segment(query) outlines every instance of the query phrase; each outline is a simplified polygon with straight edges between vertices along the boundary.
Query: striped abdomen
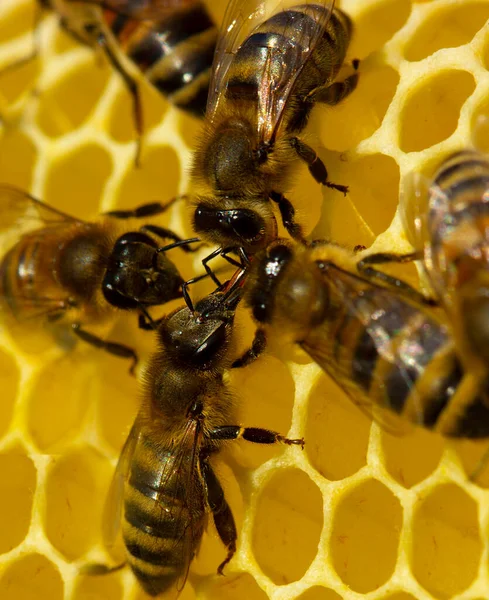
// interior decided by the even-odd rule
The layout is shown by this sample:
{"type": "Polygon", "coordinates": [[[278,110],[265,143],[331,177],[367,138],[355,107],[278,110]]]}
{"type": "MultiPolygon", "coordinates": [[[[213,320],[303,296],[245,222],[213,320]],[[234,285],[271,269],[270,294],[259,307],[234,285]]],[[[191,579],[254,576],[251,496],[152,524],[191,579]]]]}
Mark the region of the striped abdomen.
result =
{"type": "MultiPolygon", "coordinates": [[[[288,85],[291,78],[298,73],[291,95],[302,99],[315,89],[333,80],[344,60],[348,46],[352,27],[350,19],[337,8],[333,11],[306,62],[302,60],[307,54],[307,47],[316,38],[312,34],[316,30],[318,21],[325,16],[325,8],[318,5],[303,5],[279,12],[260,25],[250,37],[242,44],[233,60],[227,85],[226,98],[244,101],[257,102],[264,83],[270,79],[269,83],[273,88],[268,93],[279,96],[280,88],[288,85]],[[280,74],[279,81],[273,78],[280,74]],[[305,32],[311,32],[310,36],[305,32]]],[[[291,114],[287,120],[290,130],[304,127],[307,116],[291,114]],[[300,125],[292,125],[296,118],[300,120],[300,125]]],[[[292,109],[302,113],[306,108],[302,102],[292,109]]]]}
{"type": "Polygon", "coordinates": [[[181,577],[185,576],[188,564],[197,550],[203,533],[206,516],[202,484],[197,471],[191,473],[191,450],[187,460],[170,452],[165,453],[155,447],[151,440],[142,435],[134,452],[125,491],[124,514],[122,529],[129,564],[144,590],[151,596],[155,596],[173,587],[181,577]]]}
{"type": "Polygon", "coordinates": [[[455,353],[447,331],[429,316],[387,292],[373,288],[352,297],[338,308],[333,321],[327,321],[308,336],[302,346],[339,384],[360,405],[377,405],[391,410],[416,424],[435,429],[440,427],[445,435],[457,437],[480,438],[489,436],[489,405],[472,392],[469,398],[461,387],[464,374],[462,366],[455,353]],[[467,406],[462,415],[451,418],[451,411],[460,402],[467,406]]]}
{"type": "Polygon", "coordinates": [[[25,320],[48,316],[52,318],[63,312],[67,295],[66,291],[62,290],[55,278],[51,263],[56,252],[58,240],[45,235],[43,229],[37,234],[24,235],[7,253],[0,264],[0,294],[9,311],[16,319],[25,320]]]}
{"type": "MultiPolygon", "coordinates": [[[[482,154],[473,150],[464,150],[453,155],[446,160],[436,174],[431,188],[428,219],[428,231],[433,251],[433,258],[436,268],[445,271],[459,261],[461,257],[470,255],[476,259],[487,250],[489,243],[487,232],[489,228],[489,160],[482,154]],[[441,261],[439,254],[443,255],[441,261]]],[[[484,261],[488,256],[483,256],[484,261]]]]}
{"type": "Polygon", "coordinates": [[[104,10],[104,19],[126,54],[139,68],[151,83],[174,104],[180,108],[198,116],[203,116],[205,112],[211,70],[217,36],[217,29],[203,4],[197,0],[187,8],[175,12],[148,26],[148,22],[138,21],[128,16],[104,10]]]}

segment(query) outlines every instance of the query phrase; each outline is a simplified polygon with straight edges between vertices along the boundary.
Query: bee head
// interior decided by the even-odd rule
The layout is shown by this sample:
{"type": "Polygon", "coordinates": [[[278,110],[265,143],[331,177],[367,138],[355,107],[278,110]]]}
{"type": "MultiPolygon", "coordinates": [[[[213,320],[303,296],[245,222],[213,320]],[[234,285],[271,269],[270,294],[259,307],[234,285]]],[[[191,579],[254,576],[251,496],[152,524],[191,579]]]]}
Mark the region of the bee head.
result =
{"type": "Polygon", "coordinates": [[[329,305],[327,287],[322,284],[320,272],[309,257],[308,251],[300,246],[294,246],[290,241],[279,239],[256,256],[252,264],[246,300],[252,310],[254,318],[258,323],[279,325],[283,322],[291,333],[293,327],[303,332],[321,322],[329,305]]]}
{"type": "Polygon", "coordinates": [[[251,254],[266,246],[277,234],[277,224],[269,202],[263,202],[260,198],[246,197],[221,197],[217,198],[205,197],[198,198],[196,207],[193,217],[193,225],[196,232],[201,233],[209,240],[223,247],[242,247],[251,254]]]}
{"type": "Polygon", "coordinates": [[[225,294],[217,292],[203,299],[196,304],[194,313],[187,307],[179,309],[165,319],[159,329],[159,336],[165,352],[173,361],[183,367],[202,370],[207,370],[222,367],[230,344],[236,306],[239,301],[239,294],[226,298],[225,294]]]}
{"type": "Polygon", "coordinates": [[[130,232],[121,236],[114,245],[109,260],[104,279],[102,283],[102,289],[105,299],[112,305],[122,309],[134,309],[141,305],[149,306],[162,304],[181,296],[181,285],[183,281],[173,263],[167,258],[165,252],[157,253],[158,246],[151,237],[141,232],[130,232]]]}

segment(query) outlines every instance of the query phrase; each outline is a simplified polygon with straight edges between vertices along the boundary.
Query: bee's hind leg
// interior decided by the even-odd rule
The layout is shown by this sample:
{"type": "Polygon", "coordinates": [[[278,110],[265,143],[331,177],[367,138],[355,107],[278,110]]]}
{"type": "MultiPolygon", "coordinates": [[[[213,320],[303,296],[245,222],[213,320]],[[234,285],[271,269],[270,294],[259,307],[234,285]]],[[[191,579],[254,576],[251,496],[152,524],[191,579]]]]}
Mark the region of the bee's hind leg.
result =
{"type": "Polygon", "coordinates": [[[281,216],[283,224],[286,229],[292,238],[300,242],[305,243],[305,240],[302,228],[295,220],[295,210],[291,202],[282,194],[275,192],[271,192],[270,196],[271,200],[277,203],[281,216]]]}
{"type": "Polygon", "coordinates": [[[382,253],[376,253],[369,255],[362,259],[357,263],[357,269],[362,275],[375,282],[393,289],[414,302],[430,306],[438,306],[438,301],[434,298],[426,296],[402,280],[374,268],[371,265],[385,264],[390,263],[397,263],[401,264],[423,259],[422,253],[418,252],[413,252],[406,254],[382,253]]]}
{"type": "Polygon", "coordinates": [[[130,374],[134,375],[136,367],[138,363],[138,357],[134,350],[128,346],[114,342],[104,340],[97,336],[81,328],[78,323],[73,323],[71,326],[73,332],[77,337],[99,349],[101,349],[113,355],[123,358],[128,358],[133,361],[129,370],[130,374]]]}
{"type": "MultiPolygon", "coordinates": [[[[310,95],[306,98],[310,102],[315,103],[317,102],[333,106],[339,103],[351,94],[357,86],[358,82],[359,74],[355,72],[341,81],[319,87],[312,91],[310,95]]],[[[359,59],[353,59],[352,64],[355,71],[357,71],[360,63],[359,59]]]]}
{"type": "Polygon", "coordinates": [[[257,329],[251,346],[242,356],[235,360],[232,364],[232,368],[241,368],[246,366],[250,364],[255,361],[266,348],[266,335],[263,329],[257,329]]]}
{"type": "Polygon", "coordinates": [[[223,569],[229,563],[236,551],[236,547],[237,533],[235,521],[230,507],[225,498],[223,489],[211,466],[206,460],[202,460],[201,463],[202,474],[207,488],[207,496],[209,505],[212,512],[216,529],[220,538],[227,550],[227,555],[224,561],[218,566],[217,573],[223,576],[223,569]]]}
{"type": "Polygon", "coordinates": [[[333,183],[328,180],[328,173],[324,162],[320,159],[315,151],[308,145],[297,137],[291,137],[290,142],[297,154],[308,166],[310,173],[318,183],[341,192],[345,195],[348,191],[348,186],[341,185],[333,183]]]}

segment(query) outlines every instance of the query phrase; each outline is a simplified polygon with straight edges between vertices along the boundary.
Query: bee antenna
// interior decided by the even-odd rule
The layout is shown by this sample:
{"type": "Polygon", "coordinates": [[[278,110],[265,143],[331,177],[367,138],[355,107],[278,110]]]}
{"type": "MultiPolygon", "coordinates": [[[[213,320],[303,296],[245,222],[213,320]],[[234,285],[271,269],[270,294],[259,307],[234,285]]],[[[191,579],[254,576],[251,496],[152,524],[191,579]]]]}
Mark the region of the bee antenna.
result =
{"type": "MultiPolygon", "coordinates": [[[[194,315],[195,311],[192,301],[188,292],[188,286],[194,282],[194,280],[192,279],[187,281],[182,284],[182,292],[183,298],[187,306],[192,314],[194,315]]],[[[200,278],[194,278],[196,279],[200,279],[203,277],[198,277],[200,278]]]]}
{"type": "Polygon", "coordinates": [[[192,243],[200,242],[201,240],[200,238],[197,237],[183,240],[179,240],[165,246],[161,247],[156,250],[156,254],[163,252],[165,252],[174,248],[175,248],[188,245],[192,243]]]}

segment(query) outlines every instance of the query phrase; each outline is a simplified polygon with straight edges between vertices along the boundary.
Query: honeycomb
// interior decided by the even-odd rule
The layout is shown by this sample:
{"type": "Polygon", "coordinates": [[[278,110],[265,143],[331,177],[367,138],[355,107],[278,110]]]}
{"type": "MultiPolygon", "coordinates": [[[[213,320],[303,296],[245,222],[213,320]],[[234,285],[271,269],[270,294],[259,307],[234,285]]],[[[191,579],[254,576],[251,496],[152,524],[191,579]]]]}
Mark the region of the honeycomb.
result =
{"type": "MultiPolygon", "coordinates": [[[[221,578],[214,573],[225,553],[211,525],[193,567],[181,600],[293,600],[411,600],[446,599],[481,600],[489,598],[489,469],[484,469],[474,483],[469,478],[487,448],[487,443],[449,442],[430,432],[415,430],[401,437],[385,431],[365,417],[307,357],[295,350],[273,349],[265,357],[230,377],[239,395],[242,424],[267,427],[306,438],[306,448],[261,448],[237,441],[223,455],[218,471],[239,526],[239,550],[221,578]]],[[[485,0],[343,0],[342,5],[357,25],[349,57],[361,59],[359,89],[338,108],[317,108],[310,126],[333,181],[350,185],[349,197],[319,189],[306,172],[298,178],[293,193],[300,219],[315,236],[402,253],[411,249],[398,212],[401,182],[413,170],[428,174],[450,152],[470,143],[476,119],[489,111],[489,3],[485,0]]],[[[100,540],[104,499],[117,457],[138,406],[138,386],[122,361],[80,344],[67,351],[52,342],[2,328],[0,352],[0,524],[0,599],[5,600],[140,600],[145,597],[127,569],[96,578],[80,572],[84,564],[108,560],[100,540]]],[[[200,123],[172,108],[147,85],[142,86],[146,130],[142,169],[134,169],[135,142],[130,100],[118,76],[113,74],[102,56],[78,45],[59,29],[55,16],[46,16],[40,26],[41,53],[36,60],[0,75],[0,180],[22,187],[56,207],[87,220],[103,210],[132,207],[145,202],[168,199],[187,190],[189,157],[200,123]]],[[[0,7],[0,69],[32,49],[33,0],[2,0],[0,7]]],[[[123,318],[112,324],[111,338],[136,345],[144,357],[153,349],[153,336],[137,330],[135,319],[123,318]]],[[[182,205],[176,205],[161,221],[183,234],[191,233],[182,205]]],[[[188,277],[199,264],[178,256],[178,265],[188,277]]],[[[222,17],[225,0],[207,2],[217,21],[222,17]]],[[[251,332],[246,315],[241,315],[243,348],[251,332]]],[[[13,239],[2,231],[1,252],[13,239]]]]}

